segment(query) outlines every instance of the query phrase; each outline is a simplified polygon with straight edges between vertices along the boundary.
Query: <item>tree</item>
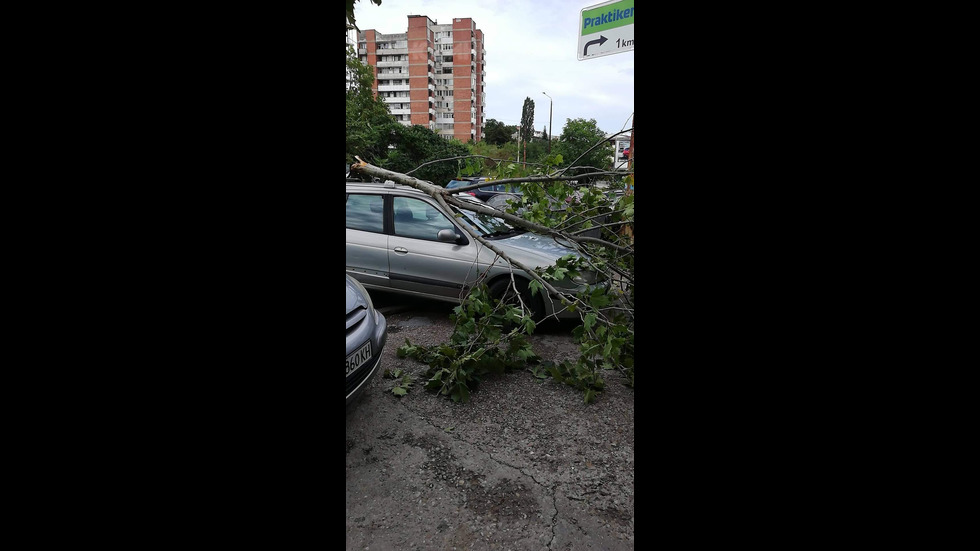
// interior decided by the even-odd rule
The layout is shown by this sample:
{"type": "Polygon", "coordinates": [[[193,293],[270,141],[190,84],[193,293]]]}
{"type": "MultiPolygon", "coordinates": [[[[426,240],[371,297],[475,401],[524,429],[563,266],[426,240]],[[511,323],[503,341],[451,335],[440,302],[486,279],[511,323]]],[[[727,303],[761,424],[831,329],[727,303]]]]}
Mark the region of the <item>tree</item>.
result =
{"type": "Polygon", "coordinates": [[[521,157],[522,163],[525,159],[529,162],[539,162],[543,157],[547,155],[547,140],[545,139],[537,138],[532,136],[532,137],[526,144],[522,142],[521,149],[521,157]]]}
{"type": "Polygon", "coordinates": [[[530,141],[534,134],[534,101],[527,97],[526,98],[523,105],[522,111],[520,135],[520,141],[522,144],[530,141]]]}
{"type": "Polygon", "coordinates": [[[566,124],[554,147],[555,151],[562,155],[564,162],[576,168],[571,171],[572,174],[581,174],[589,171],[604,170],[609,167],[615,146],[608,139],[605,133],[600,130],[595,119],[578,119],[566,119],[566,124]]]}
{"type": "Polygon", "coordinates": [[[512,130],[508,130],[508,127],[501,122],[494,119],[488,119],[484,127],[485,139],[481,141],[495,145],[500,146],[512,140],[511,139],[512,130]]]}
{"type": "MultiPolygon", "coordinates": [[[[374,74],[359,67],[352,49],[348,47],[348,71],[353,70],[354,84],[348,89],[347,122],[347,158],[360,147],[377,153],[379,145],[397,142],[400,147],[383,161],[398,172],[361,162],[351,168],[353,173],[406,183],[460,209],[483,212],[539,233],[544,233],[573,246],[576,252],[545,271],[507,260],[533,277],[531,292],[549,293],[581,316],[582,324],[572,331],[581,344],[579,359],[540,363],[525,337],[536,327],[525,306],[490,298],[485,283],[471,289],[461,305],[454,309],[455,330],[448,343],[430,347],[413,345],[407,341],[398,351],[399,357],[412,356],[430,365],[426,388],[437,390],[458,400],[487,373],[529,366],[536,377],[550,377],[581,389],[588,404],[604,389],[603,371],[613,369],[623,372],[629,387],[634,385],[634,313],[633,194],[612,198],[594,186],[576,189],[567,180],[600,177],[613,180],[616,187],[624,184],[622,172],[607,172],[590,167],[606,167],[613,147],[594,120],[569,119],[557,145],[561,150],[543,157],[546,165],[533,169],[513,163],[497,163],[487,174],[499,183],[520,182],[526,191],[520,205],[513,205],[505,212],[461,200],[443,186],[444,175],[458,170],[468,146],[453,140],[445,141],[423,126],[403,127],[388,114],[386,106],[369,92],[374,74]],[[557,289],[553,282],[577,278],[605,282],[590,293],[570,295],[557,289]],[[358,133],[352,150],[351,127],[358,133]],[[567,163],[564,169],[550,170],[567,163]]],[[[532,143],[534,102],[526,97],[521,122],[522,143],[532,143]]],[[[466,231],[491,251],[507,258],[495,245],[464,224],[466,231]]],[[[357,0],[347,0],[347,30],[354,26],[353,5],[357,0]]],[[[378,6],[382,0],[370,0],[378,6]]]]}
{"type": "Polygon", "coordinates": [[[445,162],[425,164],[432,160],[470,156],[470,147],[454,139],[444,139],[428,128],[420,125],[406,126],[395,123],[392,142],[398,145],[387,152],[387,158],[380,164],[386,169],[406,174],[410,172],[413,177],[443,186],[456,177],[460,166],[456,163],[445,162]]]}
{"type": "Polygon", "coordinates": [[[394,127],[400,126],[390,113],[382,98],[373,96],[372,86],[374,81],[373,68],[360,62],[353,47],[347,46],[347,66],[348,80],[346,94],[346,160],[348,164],[355,161],[354,155],[358,155],[363,160],[377,164],[388,155],[388,147],[392,142],[394,127]]]}
{"type": "Polygon", "coordinates": [[[503,161],[508,161],[513,162],[516,154],[516,145],[513,141],[505,143],[504,145],[495,145],[487,140],[483,140],[474,144],[471,149],[471,154],[475,156],[487,157],[485,165],[496,166],[496,162],[503,161]]]}
{"type": "MultiPolygon", "coordinates": [[[[469,396],[469,389],[488,373],[528,368],[536,377],[549,377],[581,389],[586,403],[594,401],[604,388],[604,371],[617,370],[624,375],[624,384],[634,386],[634,313],[633,194],[613,195],[595,186],[575,187],[568,181],[599,177],[612,181],[611,189],[624,189],[623,172],[586,170],[574,163],[565,169],[553,169],[563,161],[559,154],[546,158],[553,163],[540,167],[511,162],[499,162],[485,173],[497,183],[518,182],[524,191],[521,201],[501,211],[488,206],[462,201],[453,194],[463,188],[451,190],[402,174],[360,163],[351,170],[409,185],[457,208],[497,216],[514,225],[548,236],[576,250],[546,270],[520,264],[466,224],[463,229],[475,240],[533,278],[528,288],[533,293],[547,293],[578,314],[583,322],[572,331],[580,343],[578,359],[541,363],[526,338],[537,326],[524,302],[501,301],[484,283],[469,289],[461,305],[453,309],[454,332],[447,343],[431,346],[414,345],[408,342],[397,350],[399,357],[409,356],[428,364],[426,388],[465,402],[469,396]],[[575,294],[562,291],[556,283],[565,279],[600,283],[592,291],[575,294]],[[580,172],[579,176],[565,175],[569,170],[580,172]]],[[[609,138],[599,133],[598,140],[585,150],[601,149],[609,138]]],[[[450,164],[459,164],[459,158],[443,159],[450,164]]]]}

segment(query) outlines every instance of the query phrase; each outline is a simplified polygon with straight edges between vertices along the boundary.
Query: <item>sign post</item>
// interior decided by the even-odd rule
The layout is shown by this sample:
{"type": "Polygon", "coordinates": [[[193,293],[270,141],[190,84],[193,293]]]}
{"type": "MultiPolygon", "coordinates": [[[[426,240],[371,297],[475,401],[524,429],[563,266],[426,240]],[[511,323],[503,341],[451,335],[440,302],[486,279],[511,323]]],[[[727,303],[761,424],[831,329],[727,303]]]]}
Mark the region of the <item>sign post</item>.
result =
{"type": "Polygon", "coordinates": [[[584,8],[580,11],[577,56],[578,60],[584,60],[633,50],[634,40],[634,0],[611,0],[584,8]]]}

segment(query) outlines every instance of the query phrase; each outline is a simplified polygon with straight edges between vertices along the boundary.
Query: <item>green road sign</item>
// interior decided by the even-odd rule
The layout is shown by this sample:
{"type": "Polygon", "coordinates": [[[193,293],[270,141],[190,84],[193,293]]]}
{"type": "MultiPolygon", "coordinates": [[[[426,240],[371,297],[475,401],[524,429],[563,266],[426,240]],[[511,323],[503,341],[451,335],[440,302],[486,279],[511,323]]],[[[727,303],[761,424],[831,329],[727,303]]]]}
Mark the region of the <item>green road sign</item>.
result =
{"type": "Polygon", "coordinates": [[[580,14],[579,25],[577,59],[582,60],[633,50],[634,38],[634,0],[611,0],[600,4],[583,8],[580,14]]]}

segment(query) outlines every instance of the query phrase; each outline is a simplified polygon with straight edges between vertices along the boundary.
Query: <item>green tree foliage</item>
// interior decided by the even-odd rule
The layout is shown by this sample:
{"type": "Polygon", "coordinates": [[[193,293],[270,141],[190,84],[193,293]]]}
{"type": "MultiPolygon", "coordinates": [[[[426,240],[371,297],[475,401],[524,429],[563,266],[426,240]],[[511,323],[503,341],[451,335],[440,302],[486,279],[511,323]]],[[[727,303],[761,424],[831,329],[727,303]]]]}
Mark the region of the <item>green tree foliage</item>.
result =
{"type": "MultiPolygon", "coordinates": [[[[428,364],[425,387],[460,402],[467,402],[481,380],[488,374],[527,368],[537,378],[550,378],[581,390],[586,403],[594,402],[606,387],[606,371],[620,371],[624,385],[634,387],[634,342],[633,255],[632,232],[624,234],[621,229],[633,226],[633,195],[615,197],[594,186],[576,187],[560,181],[544,185],[526,183],[523,203],[508,209],[511,214],[522,208],[524,220],[537,226],[536,231],[560,236],[563,243],[573,243],[577,253],[566,255],[546,269],[533,270],[542,278],[531,281],[529,288],[532,293],[545,293],[545,285],[590,274],[589,278],[608,283],[574,295],[561,294],[561,302],[572,311],[579,312],[581,321],[571,332],[579,343],[580,357],[557,362],[543,361],[535,353],[527,337],[538,326],[527,309],[519,303],[501,301],[483,284],[474,287],[453,311],[454,330],[448,342],[427,346],[406,341],[397,351],[398,357],[410,357],[428,364]],[[596,236],[587,241],[575,241],[580,232],[589,230],[596,236]]],[[[521,169],[501,162],[493,172],[506,178],[521,169]]],[[[618,178],[607,172],[606,178],[618,178]]]]}
{"type": "Polygon", "coordinates": [[[527,142],[531,140],[534,134],[534,101],[529,98],[531,97],[526,97],[522,110],[520,137],[521,142],[527,142]]]}
{"type": "Polygon", "coordinates": [[[471,148],[472,155],[477,156],[486,157],[498,161],[513,161],[516,150],[514,147],[507,148],[507,144],[500,145],[496,145],[484,139],[483,141],[473,144],[471,148]]]}
{"type": "Polygon", "coordinates": [[[494,119],[488,119],[484,127],[485,138],[481,141],[495,145],[500,146],[512,140],[511,136],[517,128],[507,126],[503,123],[494,119]]]}
{"type": "Polygon", "coordinates": [[[467,156],[471,153],[469,147],[455,139],[445,139],[426,127],[418,125],[406,126],[396,123],[393,132],[393,142],[397,147],[389,151],[387,157],[379,166],[397,172],[406,173],[410,172],[413,177],[443,186],[456,177],[459,167],[458,163],[444,162],[421,166],[431,160],[467,156]]]}
{"type": "Polygon", "coordinates": [[[346,163],[355,162],[354,155],[373,164],[378,164],[387,155],[395,127],[401,126],[390,114],[386,105],[380,97],[374,97],[372,90],[374,79],[373,69],[359,61],[353,48],[347,47],[347,68],[349,79],[346,95],[346,163]]]}
{"type": "Polygon", "coordinates": [[[539,162],[543,157],[547,155],[547,140],[533,137],[529,141],[521,143],[521,152],[520,160],[528,162],[539,162]]]}
{"type": "MultiPolygon", "coordinates": [[[[483,375],[522,368],[530,370],[536,377],[548,377],[581,390],[586,403],[595,401],[605,388],[606,371],[619,371],[623,384],[634,387],[634,195],[622,195],[627,175],[620,171],[590,171],[608,182],[608,188],[582,184],[583,176],[569,176],[561,154],[552,154],[539,165],[509,161],[494,162],[481,156],[477,159],[446,158],[439,161],[470,171],[478,161],[485,162],[483,174],[500,183],[519,182],[524,190],[522,197],[497,215],[511,223],[552,237],[575,250],[546,269],[520,265],[474,231],[471,236],[533,277],[525,289],[516,292],[547,293],[561,302],[561,308],[578,313],[581,322],[572,333],[579,343],[580,357],[555,363],[542,361],[534,353],[526,337],[536,329],[537,321],[523,299],[514,302],[495,284],[489,288],[484,281],[473,287],[453,313],[454,331],[447,342],[430,346],[407,342],[397,350],[399,357],[412,357],[429,365],[424,387],[465,403],[483,375]],[[562,291],[560,281],[596,283],[596,287],[577,293],[562,291]]],[[[402,174],[385,173],[386,177],[424,191],[462,209],[473,210],[488,208],[459,200],[448,190],[402,174]]],[[[597,134],[596,141],[584,150],[604,148],[609,140],[591,124],[582,124],[597,134]]],[[[379,173],[373,166],[358,167],[367,175],[379,173]]],[[[515,145],[512,141],[498,150],[505,152],[515,145]]],[[[399,393],[409,391],[403,383],[397,387],[399,393]]],[[[581,168],[574,163],[569,169],[581,168]]]]}
{"type": "MultiPolygon", "coordinates": [[[[553,167],[554,163],[547,160],[547,139],[534,138],[526,144],[521,142],[520,153],[518,155],[517,143],[515,139],[511,139],[498,145],[486,140],[472,145],[472,155],[484,157],[500,161],[508,161],[524,163],[526,146],[526,163],[538,165],[549,164],[553,167]]],[[[505,127],[509,136],[515,134],[517,129],[514,125],[505,127]]]]}
{"type": "Polygon", "coordinates": [[[580,174],[597,170],[604,170],[609,167],[615,146],[609,141],[605,139],[606,134],[599,129],[595,119],[578,119],[567,119],[566,124],[557,140],[553,144],[553,153],[561,154],[566,165],[571,165],[575,167],[573,174],[580,174]]]}

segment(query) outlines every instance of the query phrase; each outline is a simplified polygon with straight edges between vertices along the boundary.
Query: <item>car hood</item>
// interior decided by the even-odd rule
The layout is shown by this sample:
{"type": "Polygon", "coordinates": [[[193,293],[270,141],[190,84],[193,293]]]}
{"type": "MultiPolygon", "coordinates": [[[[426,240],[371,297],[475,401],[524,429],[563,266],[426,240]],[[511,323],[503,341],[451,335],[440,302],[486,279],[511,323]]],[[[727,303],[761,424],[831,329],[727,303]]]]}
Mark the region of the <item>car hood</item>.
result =
{"type": "Polygon", "coordinates": [[[532,268],[551,265],[557,259],[569,254],[576,254],[574,250],[558,243],[553,237],[527,232],[511,237],[493,241],[493,244],[518,261],[532,268]]]}
{"type": "Polygon", "coordinates": [[[360,307],[367,307],[366,302],[361,297],[357,289],[348,277],[346,281],[346,314],[349,314],[356,309],[360,307]]]}

